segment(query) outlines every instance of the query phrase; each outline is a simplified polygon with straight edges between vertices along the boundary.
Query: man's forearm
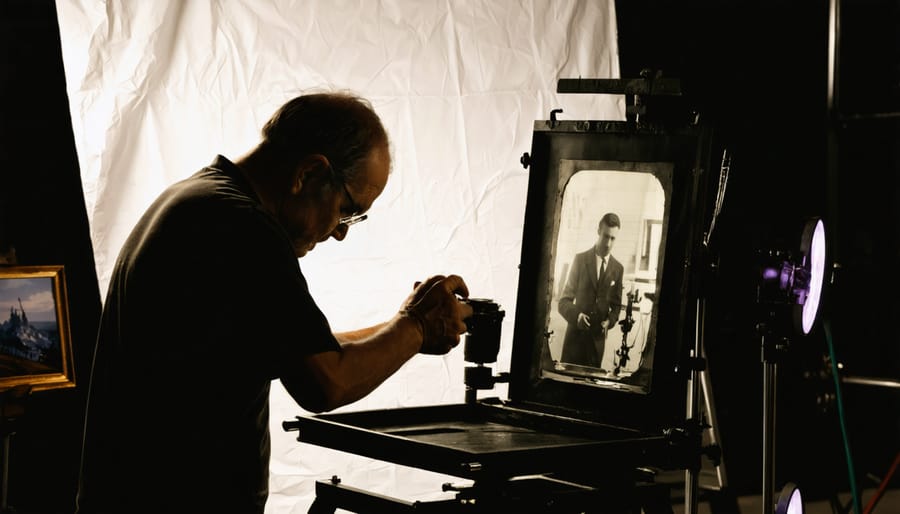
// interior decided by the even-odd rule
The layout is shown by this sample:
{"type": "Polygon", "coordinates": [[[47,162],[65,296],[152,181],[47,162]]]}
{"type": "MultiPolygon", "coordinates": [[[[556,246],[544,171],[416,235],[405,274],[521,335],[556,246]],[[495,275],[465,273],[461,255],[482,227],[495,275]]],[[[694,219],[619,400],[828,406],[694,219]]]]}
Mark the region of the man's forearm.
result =
{"type": "Polygon", "coordinates": [[[334,333],[334,335],[339,343],[344,343],[358,341],[365,339],[372,336],[381,329],[388,325],[389,322],[383,322],[373,326],[346,332],[334,333]]]}
{"type": "Polygon", "coordinates": [[[419,352],[422,342],[421,335],[416,321],[404,316],[397,316],[390,321],[377,326],[337,335],[341,348],[341,352],[326,352],[309,356],[307,360],[307,365],[322,389],[324,404],[320,410],[330,410],[356,401],[367,395],[401,367],[407,361],[419,352]]]}

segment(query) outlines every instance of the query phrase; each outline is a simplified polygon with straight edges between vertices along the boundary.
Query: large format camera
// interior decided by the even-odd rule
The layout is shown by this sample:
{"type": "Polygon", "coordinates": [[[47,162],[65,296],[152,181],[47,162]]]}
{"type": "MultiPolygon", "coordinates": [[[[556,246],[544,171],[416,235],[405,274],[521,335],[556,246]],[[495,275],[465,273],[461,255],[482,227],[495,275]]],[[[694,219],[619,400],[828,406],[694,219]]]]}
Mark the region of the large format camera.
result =
{"type": "MultiPolygon", "coordinates": [[[[471,485],[442,487],[444,492],[455,491],[455,498],[413,503],[343,485],[338,477],[316,483],[316,500],[310,512],[329,512],[350,506],[357,512],[518,512],[575,513],[672,512],[667,485],[654,482],[651,470],[698,470],[701,454],[700,417],[685,418],[688,369],[700,369],[698,359],[690,359],[691,341],[697,344],[693,306],[697,304],[699,271],[684,264],[700,253],[711,177],[700,171],[712,169],[713,131],[696,116],[653,118],[654,95],[680,96],[680,85],[661,78],[630,80],[575,79],[559,85],[559,92],[611,93],[635,96],[624,120],[557,120],[552,110],[550,119],[535,121],[531,151],[520,160],[530,171],[508,373],[494,374],[489,365],[498,359],[504,310],[489,298],[461,299],[471,307],[464,348],[466,394],[464,403],[421,406],[299,416],[283,425],[286,430],[298,430],[299,441],[473,481],[471,485]],[[557,307],[575,256],[591,246],[599,219],[607,212],[618,212],[622,221],[619,248],[632,264],[627,280],[654,295],[636,323],[611,324],[609,338],[621,338],[634,355],[626,360],[620,348],[618,373],[561,359],[568,324],[557,307]],[[478,397],[477,392],[490,389],[498,382],[508,382],[507,397],[478,397]],[[573,462],[603,463],[585,474],[573,462]]],[[[689,499],[696,499],[693,479],[689,499]]],[[[610,346],[606,362],[616,349],[610,346]]]]}

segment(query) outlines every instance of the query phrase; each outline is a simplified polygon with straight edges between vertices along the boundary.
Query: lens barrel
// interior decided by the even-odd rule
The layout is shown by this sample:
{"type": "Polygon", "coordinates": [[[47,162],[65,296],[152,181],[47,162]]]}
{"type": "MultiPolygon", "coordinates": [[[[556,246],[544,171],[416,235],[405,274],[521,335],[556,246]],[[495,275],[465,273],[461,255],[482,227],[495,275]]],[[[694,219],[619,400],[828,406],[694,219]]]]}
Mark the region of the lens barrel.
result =
{"type": "Polygon", "coordinates": [[[463,301],[471,306],[473,310],[473,315],[465,320],[467,328],[466,339],[464,349],[464,361],[481,364],[496,362],[499,351],[502,319],[505,315],[498,304],[489,299],[477,298],[470,298],[463,301]]]}

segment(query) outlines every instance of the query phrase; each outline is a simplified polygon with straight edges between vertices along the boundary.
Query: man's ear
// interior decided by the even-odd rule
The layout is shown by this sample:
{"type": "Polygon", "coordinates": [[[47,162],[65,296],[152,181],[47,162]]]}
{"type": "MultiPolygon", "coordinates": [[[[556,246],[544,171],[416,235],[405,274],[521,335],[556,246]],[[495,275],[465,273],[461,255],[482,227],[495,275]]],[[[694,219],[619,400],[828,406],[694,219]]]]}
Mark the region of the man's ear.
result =
{"type": "Polygon", "coordinates": [[[311,154],[302,159],[295,168],[291,177],[291,193],[297,195],[302,189],[304,182],[309,182],[311,179],[324,177],[330,170],[330,163],[325,155],[317,154],[311,154]]]}

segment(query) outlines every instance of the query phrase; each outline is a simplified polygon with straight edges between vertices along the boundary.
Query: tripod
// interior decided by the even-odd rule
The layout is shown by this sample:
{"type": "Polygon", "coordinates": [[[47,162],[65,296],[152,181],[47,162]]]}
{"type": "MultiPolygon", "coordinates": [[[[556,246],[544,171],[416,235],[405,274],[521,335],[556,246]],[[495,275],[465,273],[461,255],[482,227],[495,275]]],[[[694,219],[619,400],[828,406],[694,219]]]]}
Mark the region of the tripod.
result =
{"type": "MultiPolygon", "coordinates": [[[[711,458],[714,468],[708,473],[702,473],[699,459],[694,466],[685,470],[685,513],[690,514],[698,513],[699,491],[703,489],[720,492],[727,488],[728,481],[724,464],[721,455],[720,438],[716,413],[704,344],[704,329],[706,308],[704,299],[698,299],[696,306],[696,327],[694,347],[691,351],[692,363],[690,386],[687,391],[687,418],[700,426],[701,430],[705,433],[707,440],[702,452],[711,458]]],[[[726,511],[731,510],[726,500],[726,511]]]]}

